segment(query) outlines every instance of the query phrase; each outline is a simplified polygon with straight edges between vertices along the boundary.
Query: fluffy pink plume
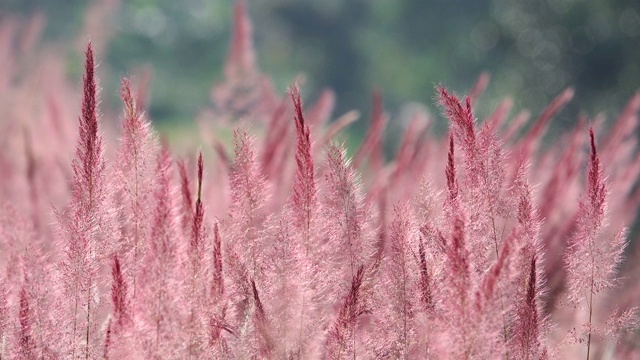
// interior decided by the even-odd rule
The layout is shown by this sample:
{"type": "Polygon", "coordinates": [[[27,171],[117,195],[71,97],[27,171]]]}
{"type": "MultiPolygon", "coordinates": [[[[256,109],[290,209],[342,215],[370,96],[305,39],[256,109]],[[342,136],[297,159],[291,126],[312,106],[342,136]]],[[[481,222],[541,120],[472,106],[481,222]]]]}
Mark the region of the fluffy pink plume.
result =
{"type": "Polygon", "coordinates": [[[587,177],[587,190],[580,201],[578,212],[577,229],[575,234],[569,242],[566,257],[568,292],[568,300],[574,307],[578,307],[588,315],[587,319],[581,330],[575,335],[580,343],[586,342],[587,359],[591,354],[592,339],[597,332],[601,331],[605,327],[597,324],[597,320],[594,316],[594,311],[598,301],[602,301],[602,294],[608,289],[614,288],[617,282],[615,278],[627,243],[624,230],[619,230],[615,235],[604,237],[605,232],[607,209],[607,191],[597,150],[593,127],[589,131],[590,139],[590,153],[587,177]],[[587,306],[584,307],[585,296],[587,306]]]}
{"type": "Polygon", "coordinates": [[[99,130],[98,109],[98,92],[93,53],[90,43],[86,51],[85,72],[83,79],[82,111],[79,120],[79,137],[76,149],[76,156],[72,162],[73,178],[71,200],[69,208],[57,214],[61,239],[64,247],[65,257],[61,265],[62,281],[66,297],[71,300],[60,314],[61,326],[65,327],[63,353],[67,356],[74,357],[80,354],[90,358],[98,351],[97,347],[102,336],[96,331],[101,320],[99,312],[100,298],[93,295],[99,290],[98,285],[105,256],[114,246],[108,234],[110,209],[106,181],[106,167],[99,130]]]}

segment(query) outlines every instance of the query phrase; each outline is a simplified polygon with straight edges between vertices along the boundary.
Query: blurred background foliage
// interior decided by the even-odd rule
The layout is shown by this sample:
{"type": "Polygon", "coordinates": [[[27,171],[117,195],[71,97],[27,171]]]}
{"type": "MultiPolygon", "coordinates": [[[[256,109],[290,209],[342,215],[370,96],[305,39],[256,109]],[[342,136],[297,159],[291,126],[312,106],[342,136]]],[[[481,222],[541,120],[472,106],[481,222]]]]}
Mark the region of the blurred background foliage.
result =
{"type": "MultiPolygon", "coordinates": [[[[433,108],[434,85],[441,83],[461,93],[467,92],[483,70],[492,74],[492,81],[480,104],[479,117],[488,114],[501,98],[508,95],[514,100],[516,109],[531,108],[534,116],[566,86],[576,87],[576,98],[555,122],[556,126],[569,125],[582,111],[592,115],[603,111],[610,118],[640,86],[640,0],[576,0],[518,1],[409,0],[400,1],[378,0],[248,0],[248,9],[253,22],[255,43],[261,70],[272,76],[277,89],[283,93],[296,76],[303,74],[303,89],[306,97],[312,100],[327,86],[337,93],[336,116],[352,109],[359,109],[365,118],[369,115],[371,90],[382,89],[386,111],[393,115],[401,114],[406,104],[421,103],[433,108]]],[[[47,20],[43,40],[64,46],[75,61],[69,73],[80,74],[80,47],[68,44],[70,38],[84,40],[107,38],[101,57],[101,72],[111,74],[101,80],[105,102],[117,104],[119,77],[144,68],[152,69],[150,115],[161,126],[191,123],[201,109],[210,103],[210,89],[214,83],[220,81],[232,27],[232,0],[133,0],[117,3],[111,0],[111,13],[97,16],[104,26],[93,29],[85,23],[92,1],[0,0],[0,18],[41,13],[47,20]]],[[[353,128],[356,134],[361,133],[368,121],[362,120],[353,128]]],[[[435,128],[445,128],[443,122],[435,128]]]]}

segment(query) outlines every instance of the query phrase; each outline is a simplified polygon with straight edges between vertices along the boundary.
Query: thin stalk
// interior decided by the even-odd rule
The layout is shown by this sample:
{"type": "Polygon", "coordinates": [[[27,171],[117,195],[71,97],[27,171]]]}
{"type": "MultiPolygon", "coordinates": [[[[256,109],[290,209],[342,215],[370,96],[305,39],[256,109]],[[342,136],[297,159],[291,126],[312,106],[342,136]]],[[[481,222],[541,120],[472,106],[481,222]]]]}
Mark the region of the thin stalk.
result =
{"type": "Polygon", "coordinates": [[[351,270],[351,278],[355,277],[354,270],[354,261],[353,246],[352,244],[353,240],[351,237],[351,232],[349,226],[349,211],[351,204],[350,200],[347,196],[347,201],[345,205],[345,228],[344,230],[347,236],[347,241],[349,245],[350,264],[351,270]]]}
{"type": "MultiPolygon", "coordinates": [[[[284,267],[280,269],[282,275],[281,280],[282,278],[282,290],[285,295],[287,291],[287,274],[285,269],[286,265],[285,262],[287,257],[285,248],[287,244],[283,242],[281,255],[282,259],[281,263],[284,267]]],[[[283,343],[283,358],[287,358],[287,327],[285,322],[285,325],[281,327],[283,343]]],[[[288,312],[285,312],[285,321],[288,314],[288,312]]]]}
{"type": "MultiPolygon", "coordinates": [[[[405,258],[404,249],[402,249],[402,274],[403,278],[402,285],[402,295],[403,317],[403,358],[407,359],[407,320],[406,297],[406,277],[405,258]]],[[[355,351],[354,354],[355,357],[355,351]]]]}
{"type": "Polygon", "coordinates": [[[77,333],[77,323],[78,301],[78,285],[76,281],[75,294],[74,314],[73,331],[73,336],[71,340],[72,350],[72,359],[75,359],[75,341],[77,333]]]}
{"type": "MultiPolygon", "coordinates": [[[[353,242],[349,225],[349,211],[351,203],[349,197],[347,197],[347,202],[345,205],[345,220],[347,239],[349,246],[350,265],[351,269],[351,278],[354,279],[354,263],[353,242]]],[[[353,355],[355,360],[356,349],[355,326],[352,332],[353,355]]]]}
{"type": "Polygon", "coordinates": [[[592,331],[592,324],[593,302],[593,298],[594,276],[594,258],[592,254],[591,279],[590,287],[589,304],[589,316],[588,325],[589,333],[588,331],[587,352],[587,360],[591,359],[590,358],[590,346],[592,331]]]}
{"type": "Polygon", "coordinates": [[[90,323],[91,301],[91,288],[89,285],[89,289],[87,291],[87,312],[86,321],[87,325],[86,334],[85,355],[85,359],[89,359],[89,347],[90,327],[90,323]]]}
{"type": "MultiPolygon", "coordinates": [[[[298,351],[302,352],[301,351],[302,347],[302,343],[304,320],[304,314],[306,303],[306,287],[303,282],[302,297],[302,304],[300,316],[300,327],[298,343],[298,351]]],[[[310,221],[310,210],[306,208],[307,216],[307,221],[305,221],[303,230],[305,246],[305,260],[308,259],[309,253],[309,246],[308,241],[309,243],[310,221]]]]}
{"type": "MultiPolygon", "coordinates": [[[[40,350],[40,358],[42,359],[44,358],[43,353],[44,350],[43,347],[45,343],[43,338],[43,334],[44,322],[42,318],[42,308],[40,305],[39,298],[38,300],[37,296],[35,302],[37,311],[35,312],[37,313],[38,325],[39,331],[38,332],[39,342],[41,346],[39,346],[40,350]]],[[[1,346],[1,341],[2,339],[0,337],[0,348],[1,346]]]]}
{"type": "MultiPolygon", "coordinates": [[[[85,359],[89,359],[89,349],[90,327],[90,323],[91,301],[91,290],[92,280],[90,277],[89,282],[87,289],[87,304],[86,327],[87,325],[86,334],[85,355],[85,359]]],[[[94,206],[94,188],[93,177],[89,177],[89,209],[95,211],[94,206]]],[[[89,259],[93,259],[91,246],[90,245],[88,250],[89,254],[89,259]]]]}
{"type": "MultiPolygon", "coordinates": [[[[155,345],[156,353],[157,355],[159,350],[160,334],[160,330],[161,316],[158,316],[157,311],[156,314],[156,338],[155,345]]],[[[161,290],[157,292],[156,297],[156,302],[155,306],[159,305],[157,304],[162,304],[164,300],[162,298],[163,293],[166,288],[166,285],[164,279],[162,281],[162,285],[161,290]]]]}
{"type": "Polygon", "coordinates": [[[133,278],[133,299],[137,298],[136,297],[136,278],[138,262],[138,258],[139,228],[138,204],[139,200],[138,179],[138,152],[136,147],[134,146],[133,152],[134,160],[135,187],[135,201],[133,205],[134,207],[135,230],[134,237],[134,251],[133,278]]]}
{"type": "MultiPolygon", "coordinates": [[[[508,342],[508,338],[505,317],[505,309],[504,300],[502,294],[501,288],[498,284],[497,288],[498,294],[500,298],[502,313],[501,315],[503,324],[503,335],[505,350],[506,359],[509,360],[508,342]]],[[[499,257],[499,253],[497,241],[497,235],[494,217],[491,218],[494,237],[495,250],[497,258],[499,257]]]]}

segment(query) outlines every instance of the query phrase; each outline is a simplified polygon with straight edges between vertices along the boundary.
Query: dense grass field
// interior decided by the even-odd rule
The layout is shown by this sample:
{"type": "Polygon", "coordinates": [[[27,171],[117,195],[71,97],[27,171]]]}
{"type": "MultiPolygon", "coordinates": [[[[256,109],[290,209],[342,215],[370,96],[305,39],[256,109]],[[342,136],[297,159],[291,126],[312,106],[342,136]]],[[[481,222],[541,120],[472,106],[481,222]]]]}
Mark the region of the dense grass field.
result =
{"type": "Polygon", "coordinates": [[[101,107],[96,52],[87,44],[82,84],[67,79],[63,55],[14,46],[27,38],[4,28],[1,54],[6,58],[0,93],[0,359],[316,359],[540,359],[545,358],[640,359],[637,307],[640,297],[637,241],[630,236],[640,202],[637,126],[640,94],[635,94],[614,121],[583,115],[570,132],[554,135],[549,145],[541,143],[553,118],[575,96],[571,88],[564,90],[545,109],[514,111],[508,98],[483,120],[473,114],[490,79],[483,74],[467,95],[456,95],[443,86],[435,87],[434,98],[450,128],[445,137],[431,134],[435,118],[416,110],[392,155],[383,152],[384,130],[393,117],[384,111],[380,93],[374,93],[371,120],[358,119],[358,113],[334,114],[332,92],[305,102],[295,81],[286,95],[277,93],[257,66],[244,1],[236,1],[234,31],[222,82],[212,87],[212,104],[184,134],[160,136],[145,113],[148,92],[143,82],[122,78],[120,115],[101,107]],[[344,130],[355,121],[369,121],[368,131],[354,151],[346,152],[344,130]]]}

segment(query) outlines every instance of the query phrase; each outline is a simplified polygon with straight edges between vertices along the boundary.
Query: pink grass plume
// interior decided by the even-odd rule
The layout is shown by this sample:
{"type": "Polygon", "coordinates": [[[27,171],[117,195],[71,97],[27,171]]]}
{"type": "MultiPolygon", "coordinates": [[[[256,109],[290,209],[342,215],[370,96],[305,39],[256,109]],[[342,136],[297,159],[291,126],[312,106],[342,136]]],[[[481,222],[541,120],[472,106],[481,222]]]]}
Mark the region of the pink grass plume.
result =
{"type": "Polygon", "coordinates": [[[583,310],[588,312],[588,321],[583,327],[586,334],[582,332],[578,335],[586,344],[587,360],[591,354],[592,336],[598,327],[593,316],[596,301],[600,299],[599,294],[605,290],[613,288],[616,284],[615,277],[618,265],[621,261],[626,242],[623,230],[619,231],[617,236],[607,239],[603,239],[607,207],[607,191],[599,158],[593,128],[589,130],[590,142],[590,153],[587,176],[587,190],[580,201],[578,210],[577,229],[574,235],[570,240],[565,258],[567,273],[568,292],[567,296],[570,303],[582,309],[583,299],[587,296],[587,308],[583,310]]]}
{"type": "Polygon", "coordinates": [[[303,229],[303,235],[308,239],[311,223],[312,213],[316,195],[315,170],[311,150],[310,128],[305,121],[299,89],[296,85],[290,92],[294,107],[294,120],[296,128],[296,136],[297,140],[295,160],[296,162],[296,174],[294,186],[294,195],[293,200],[296,216],[296,224],[303,229]]]}
{"type": "Polygon", "coordinates": [[[388,119],[385,115],[383,107],[382,94],[380,90],[375,90],[372,94],[372,106],[371,125],[362,143],[353,158],[353,163],[355,168],[360,168],[367,157],[372,172],[378,172],[382,168],[384,160],[383,153],[383,143],[384,131],[386,127],[388,119]]]}
{"type": "Polygon", "coordinates": [[[331,359],[337,359],[349,357],[356,358],[357,351],[356,344],[356,328],[359,317],[370,311],[364,305],[361,293],[361,289],[364,279],[364,267],[360,266],[354,276],[351,285],[351,287],[344,299],[336,319],[329,332],[325,348],[325,354],[324,358],[331,359]]]}
{"type": "Polygon", "coordinates": [[[121,329],[129,322],[129,310],[127,294],[127,285],[124,278],[119,257],[116,255],[113,256],[111,271],[112,275],[111,295],[113,306],[113,313],[116,320],[115,325],[117,329],[121,329]]]}
{"type": "Polygon", "coordinates": [[[234,133],[235,157],[230,174],[230,182],[232,203],[230,210],[230,216],[234,224],[229,230],[229,243],[243,260],[246,259],[246,264],[252,276],[256,277],[257,265],[261,262],[262,254],[260,250],[262,240],[260,234],[263,226],[268,187],[255,153],[255,139],[244,131],[236,130],[234,133]]]}
{"type": "Polygon", "coordinates": [[[198,155],[197,166],[197,189],[194,215],[192,220],[191,235],[191,241],[190,243],[192,254],[198,258],[201,258],[203,254],[202,250],[204,246],[203,240],[204,222],[204,208],[202,200],[202,193],[203,177],[204,165],[201,151],[198,155]]]}
{"type": "Polygon", "coordinates": [[[105,173],[105,163],[102,146],[102,138],[99,133],[97,85],[95,75],[93,51],[90,43],[86,52],[85,73],[83,80],[82,112],[79,121],[79,137],[76,149],[76,155],[72,164],[73,171],[72,196],[69,207],[65,212],[57,214],[62,239],[65,243],[65,258],[61,267],[63,283],[70,306],[67,319],[70,323],[66,336],[68,343],[66,356],[75,357],[81,353],[88,358],[94,355],[96,343],[101,336],[95,330],[99,324],[98,314],[99,298],[93,296],[97,288],[105,254],[111,248],[105,237],[109,227],[105,173]]]}
{"type": "Polygon", "coordinates": [[[252,25],[247,15],[246,4],[244,0],[236,0],[234,6],[234,23],[233,36],[227,61],[225,65],[225,75],[231,78],[236,77],[243,77],[248,73],[255,70],[256,60],[253,44],[252,35],[252,25]]]}
{"type": "Polygon", "coordinates": [[[480,75],[473,86],[469,92],[469,98],[472,105],[474,105],[482,94],[483,94],[489,84],[491,77],[489,73],[483,71],[480,75]]]}
{"type": "Polygon", "coordinates": [[[211,294],[215,302],[220,301],[225,292],[224,286],[224,282],[222,245],[218,222],[214,223],[213,236],[213,254],[212,258],[213,266],[212,283],[211,294]]]}
{"type": "Polygon", "coordinates": [[[19,302],[19,321],[20,325],[18,339],[18,356],[22,358],[28,359],[37,357],[36,352],[36,346],[33,338],[32,325],[34,320],[32,317],[32,310],[29,303],[29,299],[26,291],[23,287],[20,291],[19,302]]]}
{"type": "Polygon", "coordinates": [[[178,162],[178,169],[180,180],[181,208],[182,217],[181,222],[182,228],[185,233],[187,232],[191,224],[194,210],[193,208],[194,200],[193,202],[192,185],[191,180],[188,175],[187,166],[186,161],[182,160],[178,162]]]}
{"type": "Polygon", "coordinates": [[[124,110],[118,155],[119,161],[117,165],[116,172],[118,179],[116,187],[122,200],[121,215],[123,219],[120,225],[123,230],[123,241],[118,251],[127,256],[121,259],[126,264],[125,268],[129,268],[127,276],[130,280],[132,287],[132,295],[135,299],[137,288],[136,275],[148,246],[147,241],[151,219],[145,209],[152,192],[153,165],[151,160],[157,151],[157,142],[150,123],[141,112],[133,92],[129,79],[124,78],[121,83],[121,97],[124,104],[124,110]]]}

